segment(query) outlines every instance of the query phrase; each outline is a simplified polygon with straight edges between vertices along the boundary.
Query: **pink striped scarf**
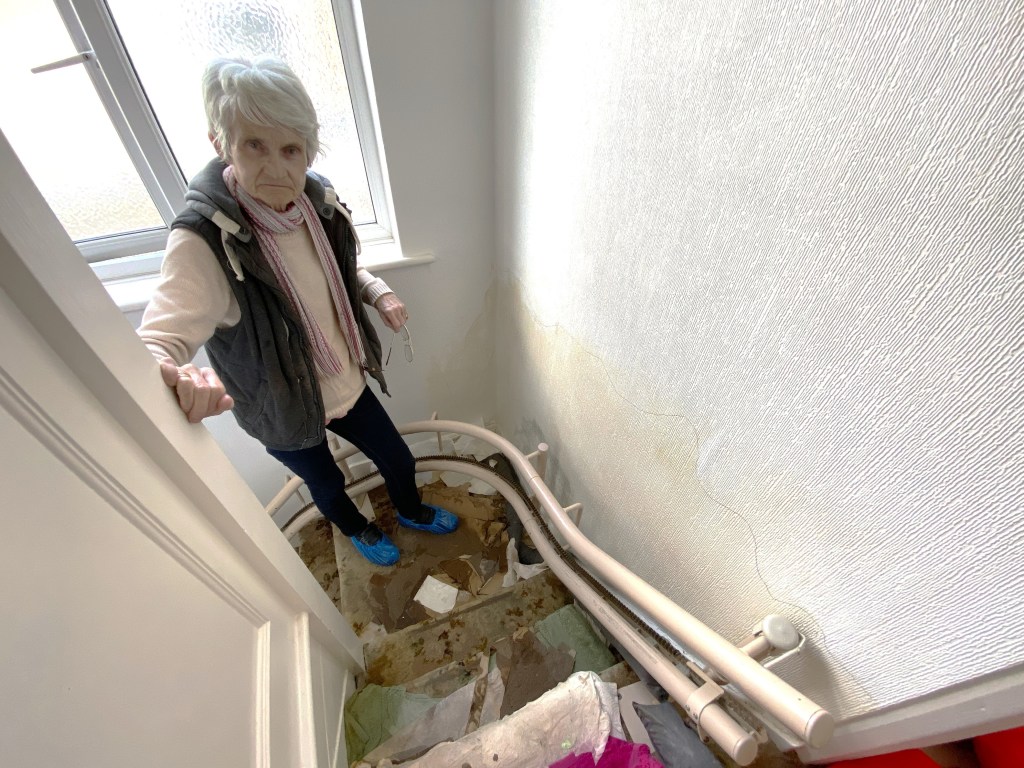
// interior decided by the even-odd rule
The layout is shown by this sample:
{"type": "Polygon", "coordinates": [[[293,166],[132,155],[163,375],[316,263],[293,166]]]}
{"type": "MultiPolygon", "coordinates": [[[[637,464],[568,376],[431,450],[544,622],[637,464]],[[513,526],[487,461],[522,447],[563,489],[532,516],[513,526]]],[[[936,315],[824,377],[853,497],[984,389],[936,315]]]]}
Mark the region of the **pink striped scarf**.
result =
{"type": "Polygon", "coordinates": [[[343,284],[339,269],[325,232],[306,193],[301,194],[285,212],[278,212],[255,198],[238,185],[231,165],[224,169],[223,177],[229,191],[239,203],[252,224],[259,244],[278,281],[301,320],[311,345],[314,360],[320,372],[337,375],[343,372],[343,362],[329,344],[314,316],[300,299],[282,256],[275,235],[295,231],[305,223],[310,232],[325,275],[345,339],[354,358],[365,368],[365,358],[353,311],[343,284]]]}

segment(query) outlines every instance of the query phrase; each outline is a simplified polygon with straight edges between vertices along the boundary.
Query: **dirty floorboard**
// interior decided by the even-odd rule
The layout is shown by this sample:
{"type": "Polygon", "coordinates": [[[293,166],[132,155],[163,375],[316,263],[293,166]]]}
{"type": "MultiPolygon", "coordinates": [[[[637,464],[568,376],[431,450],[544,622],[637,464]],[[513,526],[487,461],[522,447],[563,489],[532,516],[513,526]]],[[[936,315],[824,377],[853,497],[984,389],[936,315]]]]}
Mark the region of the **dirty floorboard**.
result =
{"type": "Polygon", "coordinates": [[[467,623],[459,606],[447,616],[410,627],[398,633],[371,641],[364,648],[364,658],[367,669],[367,681],[383,685],[392,685],[415,679],[439,667],[466,660],[488,650],[498,639],[511,637],[517,629],[528,627],[572,600],[572,596],[550,572],[545,572],[495,595],[483,598],[471,605],[472,621],[467,623]]]}
{"type": "Polygon", "coordinates": [[[462,518],[455,533],[440,536],[398,527],[394,510],[383,487],[369,493],[377,525],[392,538],[401,553],[401,559],[395,567],[382,567],[371,564],[356,551],[350,541],[321,517],[306,525],[292,543],[325,591],[362,639],[368,640],[385,632],[391,633],[416,623],[434,618],[413,597],[427,575],[439,575],[462,589],[458,604],[467,603],[481,587],[493,591],[493,585],[460,583],[460,565],[466,577],[481,573],[486,578],[506,570],[503,502],[497,497],[471,495],[464,489],[445,488],[438,482],[424,487],[425,498],[430,491],[453,499],[461,495],[467,505],[490,510],[491,523],[462,518]],[[472,569],[458,562],[461,557],[472,569]]]}

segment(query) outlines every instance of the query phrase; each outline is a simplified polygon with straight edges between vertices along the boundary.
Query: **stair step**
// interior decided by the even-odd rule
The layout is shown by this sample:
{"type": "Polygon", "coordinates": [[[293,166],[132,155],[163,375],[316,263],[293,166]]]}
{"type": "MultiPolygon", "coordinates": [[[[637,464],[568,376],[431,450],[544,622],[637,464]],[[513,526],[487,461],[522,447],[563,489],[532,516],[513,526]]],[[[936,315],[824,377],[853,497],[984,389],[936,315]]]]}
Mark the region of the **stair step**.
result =
{"type": "Polygon", "coordinates": [[[613,683],[619,689],[640,681],[639,677],[626,661],[622,661],[601,672],[600,677],[603,682],[613,683]]]}
{"type": "MultiPolygon", "coordinates": [[[[429,671],[416,679],[404,681],[400,684],[409,694],[420,694],[439,699],[450,695],[476,678],[480,674],[479,654],[466,659],[453,661],[448,664],[429,671]]],[[[638,682],[639,678],[626,661],[621,661],[600,672],[601,681],[613,683],[619,688],[638,682]]],[[[508,637],[490,640],[491,651],[496,652],[511,640],[508,637]]]]}
{"type": "Polygon", "coordinates": [[[528,627],[572,601],[572,595],[549,570],[498,593],[455,609],[445,617],[419,623],[369,642],[364,648],[364,660],[366,667],[366,682],[381,685],[396,685],[415,680],[438,668],[469,659],[489,648],[492,639],[510,637],[519,628],[528,627]]]}
{"type": "Polygon", "coordinates": [[[420,694],[440,699],[450,695],[476,678],[480,674],[479,655],[466,659],[453,661],[448,664],[429,671],[414,680],[405,681],[400,684],[408,693],[420,694]]]}

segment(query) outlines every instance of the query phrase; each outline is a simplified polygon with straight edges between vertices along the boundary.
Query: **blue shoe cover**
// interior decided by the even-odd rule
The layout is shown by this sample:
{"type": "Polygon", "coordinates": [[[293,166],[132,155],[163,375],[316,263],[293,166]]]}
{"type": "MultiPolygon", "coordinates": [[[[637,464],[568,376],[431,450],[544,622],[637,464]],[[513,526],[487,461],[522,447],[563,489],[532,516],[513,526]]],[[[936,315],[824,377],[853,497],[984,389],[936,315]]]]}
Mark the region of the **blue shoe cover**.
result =
{"type": "Polygon", "coordinates": [[[399,550],[390,539],[375,524],[370,523],[364,531],[350,538],[356,549],[370,562],[382,566],[392,566],[398,562],[400,555],[399,550]]]}
{"type": "Polygon", "coordinates": [[[422,504],[422,507],[433,511],[434,515],[431,523],[419,523],[404,517],[398,512],[397,517],[399,524],[405,527],[437,534],[447,534],[456,530],[459,523],[458,517],[448,511],[434,505],[422,504]]]}

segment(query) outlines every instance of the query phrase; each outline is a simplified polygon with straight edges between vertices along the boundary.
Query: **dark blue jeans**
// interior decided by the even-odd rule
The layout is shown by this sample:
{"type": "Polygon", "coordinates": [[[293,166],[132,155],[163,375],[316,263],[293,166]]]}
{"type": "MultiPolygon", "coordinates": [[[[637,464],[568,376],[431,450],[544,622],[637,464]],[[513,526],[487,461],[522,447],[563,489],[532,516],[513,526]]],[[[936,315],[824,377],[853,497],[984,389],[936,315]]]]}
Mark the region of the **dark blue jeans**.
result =
{"type": "MultiPolygon", "coordinates": [[[[403,516],[416,519],[421,503],[415,480],[415,460],[408,447],[379,401],[367,385],[349,413],[327,424],[327,428],[352,444],[366,455],[380,471],[393,504],[403,516]]],[[[340,529],[344,535],[351,536],[363,530],[367,523],[345,491],[345,477],[333,458],[326,439],[318,445],[304,450],[286,451],[267,448],[268,453],[305,481],[314,502],[323,515],[340,529]]]]}

